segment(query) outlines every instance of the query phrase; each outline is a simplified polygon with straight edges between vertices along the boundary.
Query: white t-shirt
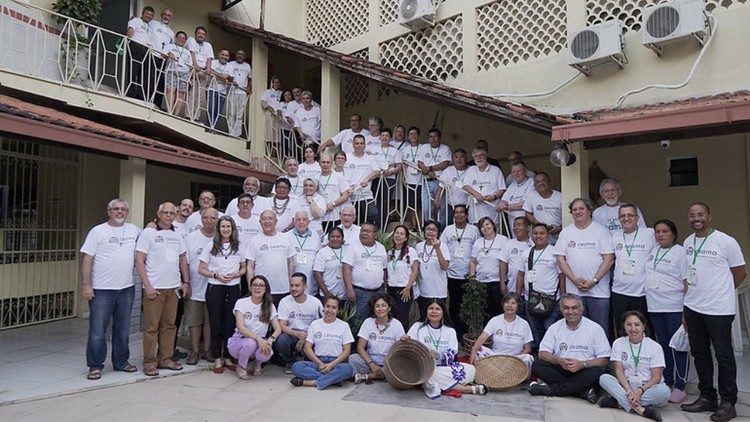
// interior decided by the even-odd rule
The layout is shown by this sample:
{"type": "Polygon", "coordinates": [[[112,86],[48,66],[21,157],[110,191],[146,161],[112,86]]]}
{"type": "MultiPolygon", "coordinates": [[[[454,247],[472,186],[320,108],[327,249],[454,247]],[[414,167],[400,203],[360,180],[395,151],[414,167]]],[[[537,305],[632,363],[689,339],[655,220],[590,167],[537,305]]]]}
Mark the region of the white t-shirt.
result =
{"type": "Polygon", "coordinates": [[[271,294],[281,294],[288,293],[289,289],[289,277],[287,269],[287,259],[293,257],[296,252],[290,247],[288,234],[277,231],[275,235],[271,236],[267,236],[262,232],[252,238],[246,249],[246,258],[255,263],[254,274],[263,275],[268,279],[271,289],[271,294]]]}
{"type": "Polygon", "coordinates": [[[354,132],[352,129],[348,128],[341,131],[337,134],[331,138],[335,146],[338,146],[341,150],[347,154],[347,158],[353,151],[353,140],[354,136],[360,134],[364,136],[366,140],[370,134],[368,129],[362,129],[358,132],[354,132]]]}
{"type": "MultiPolygon", "coordinates": [[[[312,139],[313,142],[319,143],[321,135],[321,110],[319,106],[312,105],[308,111],[303,107],[297,108],[295,112],[295,127],[300,129],[302,133],[312,139]]],[[[309,142],[306,138],[304,142],[309,142]]]]}
{"type": "MultiPolygon", "coordinates": [[[[437,148],[433,148],[428,142],[420,145],[418,153],[418,161],[423,163],[426,166],[433,166],[445,162],[451,163],[452,153],[450,147],[444,144],[440,144],[437,148]]],[[[443,170],[434,170],[435,177],[439,178],[443,170]]]]}
{"type": "Polygon", "coordinates": [[[307,232],[307,236],[299,236],[296,229],[291,230],[288,235],[289,241],[289,246],[294,252],[293,258],[294,266],[294,272],[300,272],[306,275],[307,279],[307,294],[314,295],[318,293],[318,287],[313,277],[313,267],[317,252],[321,249],[321,244],[319,235],[312,230],[308,228],[307,232]]]}
{"type": "Polygon", "coordinates": [[[418,167],[418,162],[421,161],[420,152],[421,143],[416,146],[412,146],[408,144],[401,149],[402,162],[404,163],[405,181],[410,185],[418,185],[420,182],[422,174],[418,167]]]}
{"type": "MultiPolygon", "coordinates": [[[[631,382],[636,381],[635,384],[643,385],[651,379],[651,368],[665,368],[665,359],[662,347],[655,341],[646,336],[639,345],[630,344],[628,336],[624,336],[617,339],[613,342],[610,361],[619,362],[622,364],[626,379],[631,382]],[[633,357],[638,356],[638,365],[636,366],[633,357]]],[[[659,382],[664,382],[663,376],[659,382]]]]}
{"type": "MultiPolygon", "coordinates": [[[[402,160],[400,151],[391,146],[384,148],[379,144],[370,148],[368,154],[375,159],[380,169],[384,171],[392,167],[397,163],[401,163],[402,160]]],[[[389,179],[395,179],[396,174],[388,176],[389,179]]]]}
{"type": "Polygon", "coordinates": [[[508,238],[503,235],[497,234],[493,240],[489,241],[482,237],[477,238],[473,245],[471,253],[471,257],[476,259],[477,263],[476,270],[476,279],[481,282],[485,283],[492,282],[499,282],[499,259],[503,246],[508,242],[508,238]]]}
{"type": "Polygon", "coordinates": [[[278,310],[278,316],[279,320],[286,321],[288,327],[296,331],[306,331],[312,322],[323,315],[323,307],[320,301],[315,297],[307,295],[304,302],[298,303],[293,296],[289,295],[281,299],[278,310]]]}
{"type": "Polygon", "coordinates": [[[440,182],[440,186],[446,191],[442,194],[447,196],[449,205],[465,205],[469,204],[469,196],[467,192],[462,189],[465,183],[465,177],[469,169],[459,170],[454,166],[448,166],[441,174],[439,178],[440,182]]]}
{"type": "Polygon", "coordinates": [[[312,322],[309,327],[306,341],[312,344],[316,356],[325,356],[336,357],[340,356],[343,350],[343,345],[355,342],[354,341],[349,325],[345,322],[337,318],[331,323],[326,323],[322,317],[312,322]]]}
{"type": "Polygon", "coordinates": [[[507,280],[508,292],[522,293],[520,292],[516,292],[516,285],[517,275],[519,271],[523,271],[528,257],[528,252],[531,247],[533,247],[533,243],[529,239],[525,242],[514,239],[509,239],[502,248],[498,260],[508,263],[507,280]]]}
{"type": "Polygon", "coordinates": [[[360,243],[353,243],[346,248],[343,262],[352,266],[352,284],[361,288],[368,289],[379,289],[383,284],[383,272],[386,268],[388,260],[387,253],[383,245],[376,241],[373,246],[365,246],[360,243]]]}
{"type": "MultiPolygon", "coordinates": [[[[235,314],[239,311],[243,315],[244,325],[247,330],[262,338],[265,338],[269,329],[269,322],[261,322],[261,304],[254,304],[251,297],[242,297],[236,301],[233,310],[235,314]]],[[[277,311],[275,306],[271,303],[270,321],[277,317],[277,311]]]]}
{"type": "Polygon", "coordinates": [[[211,44],[207,41],[205,41],[201,44],[198,43],[194,37],[189,37],[186,42],[186,46],[191,52],[195,53],[196,59],[197,64],[200,69],[205,69],[207,64],[208,59],[212,59],[215,57],[213,48],[211,44]]]}
{"type": "Polygon", "coordinates": [[[354,201],[368,200],[373,199],[373,194],[371,189],[372,181],[369,182],[365,187],[361,187],[361,182],[367,178],[372,172],[380,169],[378,163],[372,156],[365,154],[361,157],[358,157],[352,153],[348,157],[347,161],[345,165],[347,179],[353,191],[351,198],[354,201]]]}
{"type": "MultiPolygon", "coordinates": [[[[184,225],[187,233],[202,229],[202,219],[200,211],[196,211],[190,215],[187,219],[184,225]]],[[[218,218],[222,217],[224,214],[218,210],[218,218]]]]}
{"type": "Polygon", "coordinates": [[[579,360],[586,360],[605,357],[610,357],[610,346],[606,335],[601,326],[585,317],[583,317],[576,330],[570,330],[567,325],[566,320],[562,319],[550,326],[540,343],[539,350],[548,352],[560,358],[571,358],[579,360]]]}
{"type": "Polygon", "coordinates": [[[529,325],[527,321],[517,315],[514,321],[509,323],[505,320],[504,313],[490,319],[483,331],[492,338],[492,350],[495,355],[509,355],[514,356],[522,353],[524,345],[533,341],[533,336],[529,325]]]}
{"type": "MultiPolygon", "coordinates": [[[[532,190],[527,196],[523,206],[524,211],[528,212],[533,215],[536,220],[541,223],[552,226],[562,226],[562,197],[560,192],[553,190],[550,198],[543,198],[536,190],[532,190]]],[[[557,235],[550,235],[550,244],[555,245],[558,237],[557,235]]]]}
{"type": "Polygon", "coordinates": [[[386,325],[382,333],[377,327],[376,318],[366,318],[363,322],[358,333],[358,337],[367,340],[367,344],[366,349],[368,354],[375,363],[382,366],[387,355],[392,345],[402,337],[405,333],[404,329],[399,320],[392,318],[386,325]]]}
{"type": "Polygon", "coordinates": [[[277,199],[273,197],[264,202],[266,209],[274,211],[277,217],[276,229],[282,231],[291,225],[293,220],[294,215],[299,209],[299,200],[290,193],[290,195],[286,200],[277,199]]]}
{"type": "Polygon", "coordinates": [[[730,268],[745,265],[745,260],[739,245],[735,239],[720,231],[714,230],[705,238],[697,238],[692,234],[684,241],[683,246],[685,250],[688,266],[688,288],[684,300],[685,306],[696,312],[708,315],[736,315],[736,298],[734,281],[730,268]],[[689,275],[694,271],[695,277],[689,275]]]}
{"type": "Polygon", "coordinates": [[[231,75],[233,77],[233,81],[238,87],[243,89],[243,90],[247,87],[249,82],[252,77],[252,70],[250,64],[246,62],[240,63],[236,61],[230,62],[232,72],[231,75]]]}
{"type": "MultiPolygon", "coordinates": [[[[506,190],[502,196],[501,199],[505,201],[509,204],[515,204],[523,201],[524,203],[529,194],[534,191],[533,178],[527,178],[520,184],[514,181],[514,182],[508,185],[506,190]]],[[[511,217],[512,222],[516,218],[525,216],[525,211],[521,209],[516,211],[509,211],[508,213],[511,217]]]]}
{"type": "MultiPolygon", "coordinates": [[[[288,174],[278,177],[281,178],[283,177],[289,180],[291,185],[290,188],[289,196],[293,198],[298,198],[303,195],[304,185],[304,178],[300,178],[299,173],[295,176],[292,176],[288,174]]],[[[274,184],[271,191],[272,195],[275,195],[276,191],[274,184]]],[[[270,209],[273,203],[269,202],[266,206],[270,209]]],[[[272,201],[273,197],[269,198],[269,200],[272,201]]]]}
{"type": "Polygon", "coordinates": [[[626,234],[620,230],[612,233],[612,241],[615,253],[615,265],[612,291],[619,294],[634,297],[643,297],[645,293],[645,283],[646,275],[645,266],[648,258],[655,245],[654,230],[650,228],[639,228],[634,233],[626,234]]]}
{"type": "MultiPolygon", "coordinates": [[[[415,248],[420,265],[419,269],[420,279],[419,285],[420,291],[420,295],[429,298],[445,298],[448,296],[447,285],[447,270],[441,270],[439,262],[437,252],[433,246],[427,246],[425,241],[417,244],[415,248]]],[[[450,252],[447,245],[441,242],[439,246],[441,253],[446,260],[450,261],[450,252]]]]}
{"type": "MultiPolygon", "coordinates": [[[[164,48],[162,51],[166,54],[173,54],[175,60],[170,60],[167,65],[167,72],[172,71],[188,71],[192,64],[192,60],[190,52],[185,46],[181,47],[175,44],[169,43],[164,48]]],[[[177,75],[169,75],[173,77],[177,75]]]]}
{"type": "MultiPolygon", "coordinates": [[[[233,72],[232,64],[228,62],[222,64],[219,59],[211,61],[211,69],[214,74],[219,75],[231,75],[233,72]]],[[[222,83],[216,76],[212,76],[209,83],[208,90],[217,91],[226,94],[229,87],[229,83],[222,83]]]]}
{"type": "Polygon", "coordinates": [[[410,277],[414,263],[418,261],[416,249],[409,246],[403,258],[399,259],[401,251],[395,251],[395,255],[393,258],[389,258],[387,266],[387,282],[389,287],[398,287],[402,288],[407,286],[410,277]]]}
{"type": "Polygon", "coordinates": [[[165,47],[173,42],[174,36],[174,31],[166,24],[156,19],[152,19],[148,24],[150,37],[150,46],[158,52],[163,51],[165,47]]]}
{"type": "Polygon", "coordinates": [[[210,250],[213,244],[213,236],[205,236],[200,230],[189,233],[185,239],[191,291],[190,299],[195,301],[204,302],[208,281],[206,278],[198,273],[200,258],[204,250],[210,250]]]}
{"type": "MultiPolygon", "coordinates": [[[[244,251],[240,245],[236,251],[232,250],[229,243],[224,243],[216,255],[211,255],[211,247],[204,249],[200,257],[200,261],[206,263],[208,271],[212,273],[227,275],[238,271],[241,263],[245,260],[243,255],[244,251]]],[[[225,284],[217,279],[211,278],[207,279],[209,284],[231,286],[235,286],[240,283],[241,277],[237,277],[225,284]]]]}
{"type": "Polygon", "coordinates": [[[93,227],[79,251],[94,258],[91,276],[91,284],[93,289],[112,290],[121,290],[135,285],[133,274],[136,243],[140,230],[135,226],[129,223],[125,223],[120,227],[115,227],[106,222],[93,227]]]}
{"type": "Polygon", "coordinates": [[[648,312],[682,312],[684,307],[684,282],[687,278],[688,270],[686,253],[682,245],[676,244],[670,248],[664,249],[657,245],[652,250],[647,259],[645,267],[646,273],[646,290],[645,288],[648,312]]]}
{"type": "Polygon", "coordinates": [[[313,267],[313,271],[321,273],[325,285],[332,294],[342,299],[346,299],[346,291],[343,280],[343,275],[342,271],[343,265],[343,257],[345,246],[337,250],[333,250],[330,246],[326,246],[316,254],[313,267]]]}
{"type": "MultiPolygon", "coordinates": [[[[324,198],[326,205],[335,201],[345,193],[349,188],[349,184],[341,173],[331,171],[330,175],[319,175],[318,191],[324,198]]],[[[335,221],[340,219],[340,211],[343,203],[335,207],[330,211],[325,213],[323,217],[323,221],[335,221]]]]}
{"type": "MultiPolygon", "coordinates": [[[[567,263],[574,275],[589,280],[593,279],[603,260],[602,254],[614,254],[610,232],[598,223],[592,221],[589,226],[582,230],[571,224],[562,229],[553,254],[565,256],[567,263]]],[[[608,271],[590,291],[580,291],[570,279],[566,279],[566,291],[583,296],[590,296],[600,298],[610,298],[610,271],[608,271]]]]}
{"type": "Polygon", "coordinates": [[[137,242],[136,251],[147,254],[145,264],[148,278],[151,284],[154,289],[168,289],[180,287],[181,283],[181,278],[179,264],[179,259],[181,255],[187,253],[182,234],[175,230],[159,230],[152,228],[146,228],[141,233],[137,242]]]}
{"type": "Polygon", "coordinates": [[[248,245],[251,239],[256,235],[262,231],[258,216],[253,216],[251,212],[251,216],[247,219],[243,218],[238,214],[231,215],[237,227],[238,236],[240,243],[244,246],[248,245]]]}
{"type": "MultiPolygon", "coordinates": [[[[612,207],[606,204],[605,204],[595,209],[592,214],[592,219],[606,228],[611,232],[623,229],[618,219],[619,207],[625,203],[620,203],[612,207]]],[[[638,219],[638,226],[642,227],[646,227],[645,219],[640,209],[637,209],[638,219]]]]}
{"type": "Polygon", "coordinates": [[[365,137],[365,151],[368,155],[372,153],[374,149],[377,149],[380,145],[380,136],[379,134],[375,135],[370,134],[366,134],[365,137]]]}
{"type": "MultiPolygon", "coordinates": [[[[488,165],[483,172],[476,166],[470,166],[465,177],[466,185],[483,195],[492,195],[499,190],[506,188],[505,179],[500,168],[492,165],[488,165]]],[[[475,211],[470,213],[470,221],[475,224],[480,217],[487,216],[494,217],[497,213],[495,207],[498,201],[486,202],[482,201],[475,204],[473,200],[470,200],[470,207],[474,207],[475,211]]]]}
{"type": "Polygon", "coordinates": [[[128,28],[132,28],[134,31],[131,40],[140,44],[146,47],[150,46],[151,42],[150,29],[148,23],[144,22],[140,17],[136,17],[129,20],[127,26],[128,28]]]}
{"type": "Polygon", "coordinates": [[[310,178],[314,180],[319,181],[321,172],[320,164],[316,161],[311,164],[307,164],[306,162],[299,163],[298,170],[298,175],[303,183],[305,179],[310,178]]]}
{"type": "Polygon", "coordinates": [[[529,283],[533,283],[534,290],[544,293],[553,294],[558,291],[557,297],[559,298],[559,277],[560,271],[554,253],[554,246],[548,245],[544,250],[537,250],[532,247],[528,250],[524,259],[524,266],[522,271],[524,272],[524,289],[523,296],[527,298],[529,289],[529,283]],[[528,256],[533,252],[532,263],[532,269],[529,271],[528,256]]]}
{"type": "MultiPolygon", "coordinates": [[[[268,199],[259,195],[253,196],[253,206],[251,210],[251,215],[255,217],[255,218],[259,218],[260,213],[267,208],[264,202],[264,201],[268,199]]],[[[230,216],[239,213],[238,202],[238,198],[234,198],[229,203],[226,208],[225,214],[230,215],[230,216]]]]}
{"type": "MultiPolygon", "coordinates": [[[[308,201],[306,197],[300,197],[298,200],[299,210],[303,210],[307,213],[309,220],[309,228],[314,231],[322,231],[323,227],[322,225],[323,217],[314,218],[312,214],[311,205],[308,201]]],[[[313,196],[313,202],[317,205],[323,213],[326,209],[326,200],[322,195],[315,193],[313,196]]]]}
{"type": "Polygon", "coordinates": [[[454,223],[446,227],[443,231],[440,237],[441,243],[446,244],[450,252],[451,257],[448,272],[448,277],[462,280],[469,271],[469,267],[472,249],[475,242],[480,236],[479,230],[472,224],[468,224],[462,229],[458,229],[454,223]]]}
{"type": "Polygon", "coordinates": [[[434,328],[424,322],[418,321],[411,326],[407,334],[411,338],[421,342],[431,350],[435,352],[439,360],[448,349],[458,351],[458,342],[456,332],[453,328],[443,325],[439,328],[434,328]]]}

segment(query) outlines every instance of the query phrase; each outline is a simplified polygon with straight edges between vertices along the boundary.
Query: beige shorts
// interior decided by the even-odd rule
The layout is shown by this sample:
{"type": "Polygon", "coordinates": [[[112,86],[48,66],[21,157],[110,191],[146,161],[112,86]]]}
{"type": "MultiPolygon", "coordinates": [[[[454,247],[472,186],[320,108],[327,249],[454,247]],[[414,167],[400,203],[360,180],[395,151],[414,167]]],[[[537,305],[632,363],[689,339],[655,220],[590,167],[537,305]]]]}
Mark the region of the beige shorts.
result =
{"type": "Polygon", "coordinates": [[[205,324],[209,324],[208,317],[208,313],[207,309],[206,302],[196,301],[188,299],[184,304],[185,318],[187,326],[190,327],[199,326],[205,324]]]}

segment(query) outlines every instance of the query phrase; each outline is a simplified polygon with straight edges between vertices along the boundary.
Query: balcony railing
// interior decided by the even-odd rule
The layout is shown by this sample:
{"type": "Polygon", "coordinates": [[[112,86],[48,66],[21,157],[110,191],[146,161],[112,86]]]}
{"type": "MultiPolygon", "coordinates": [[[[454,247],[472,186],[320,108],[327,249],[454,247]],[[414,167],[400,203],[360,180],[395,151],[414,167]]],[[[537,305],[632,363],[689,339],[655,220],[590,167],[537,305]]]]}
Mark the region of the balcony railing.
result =
{"type": "MultiPolygon", "coordinates": [[[[161,53],[130,41],[125,35],[67,17],[45,9],[13,0],[0,0],[0,69],[65,85],[82,88],[88,92],[124,98],[160,113],[166,113],[225,135],[247,139],[250,107],[246,106],[248,98],[236,84],[230,83],[226,90],[226,95],[219,95],[218,91],[209,89],[212,77],[192,68],[192,63],[184,63],[184,70],[179,70],[178,61],[164,58],[161,53]]],[[[93,107],[93,100],[88,96],[87,105],[93,107]]]]}

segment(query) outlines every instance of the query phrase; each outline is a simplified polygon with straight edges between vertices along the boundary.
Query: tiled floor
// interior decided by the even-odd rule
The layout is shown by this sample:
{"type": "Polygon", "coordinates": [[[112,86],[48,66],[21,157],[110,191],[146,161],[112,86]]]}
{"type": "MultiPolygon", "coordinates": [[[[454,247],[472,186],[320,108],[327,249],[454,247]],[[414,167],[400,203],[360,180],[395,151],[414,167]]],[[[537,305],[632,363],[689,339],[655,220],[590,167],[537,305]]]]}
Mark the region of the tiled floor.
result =
{"type": "MultiPolygon", "coordinates": [[[[87,369],[85,359],[85,351],[87,336],[87,320],[77,318],[0,332],[0,406],[33,399],[61,395],[141,381],[148,378],[140,370],[134,373],[114,372],[109,362],[107,362],[102,378],[96,382],[86,379],[87,369]]],[[[141,340],[131,341],[130,347],[131,355],[130,362],[141,369],[142,345],[141,340]]],[[[184,369],[178,372],[161,370],[161,377],[203,370],[210,365],[206,362],[202,362],[195,366],[183,365],[184,369]]]]}

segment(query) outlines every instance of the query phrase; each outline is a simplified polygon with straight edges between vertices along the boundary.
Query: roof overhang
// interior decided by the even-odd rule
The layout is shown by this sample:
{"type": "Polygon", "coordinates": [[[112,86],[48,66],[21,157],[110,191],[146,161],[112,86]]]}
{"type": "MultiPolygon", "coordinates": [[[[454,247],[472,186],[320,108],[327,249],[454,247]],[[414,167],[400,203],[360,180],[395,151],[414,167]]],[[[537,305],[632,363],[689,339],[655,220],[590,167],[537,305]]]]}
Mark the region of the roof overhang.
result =
{"type": "Polygon", "coordinates": [[[553,126],[575,122],[571,119],[543,112],[529,106],[503,101],[496,98],[470,92],[435,81],[396,70],[379,64],[314,45],[262,29],[255,28],[227,18],[223,13],[209,13],[209,21],[227,30],[246,36],[262,40],[266,44],[294,53],[318,60],[323,60],[332,64],[342,71],[365,78],[421,98],[445,104],[479,115],[540,133],[550,134],[553,126]]]}
{"type": "Polygon", "coordinates": [[[580,115],[591,120],[570,124],[557,126],[552,129],[552,142],[563,143],[585,142],[587,147],[599,147],[612,145],[653,142],[662,139],[681,139],[737,133],[750,131],[750,92],[720,94],[716,96],[621,110],[607,110],[595,112],[585,112],[580,115]]]}

